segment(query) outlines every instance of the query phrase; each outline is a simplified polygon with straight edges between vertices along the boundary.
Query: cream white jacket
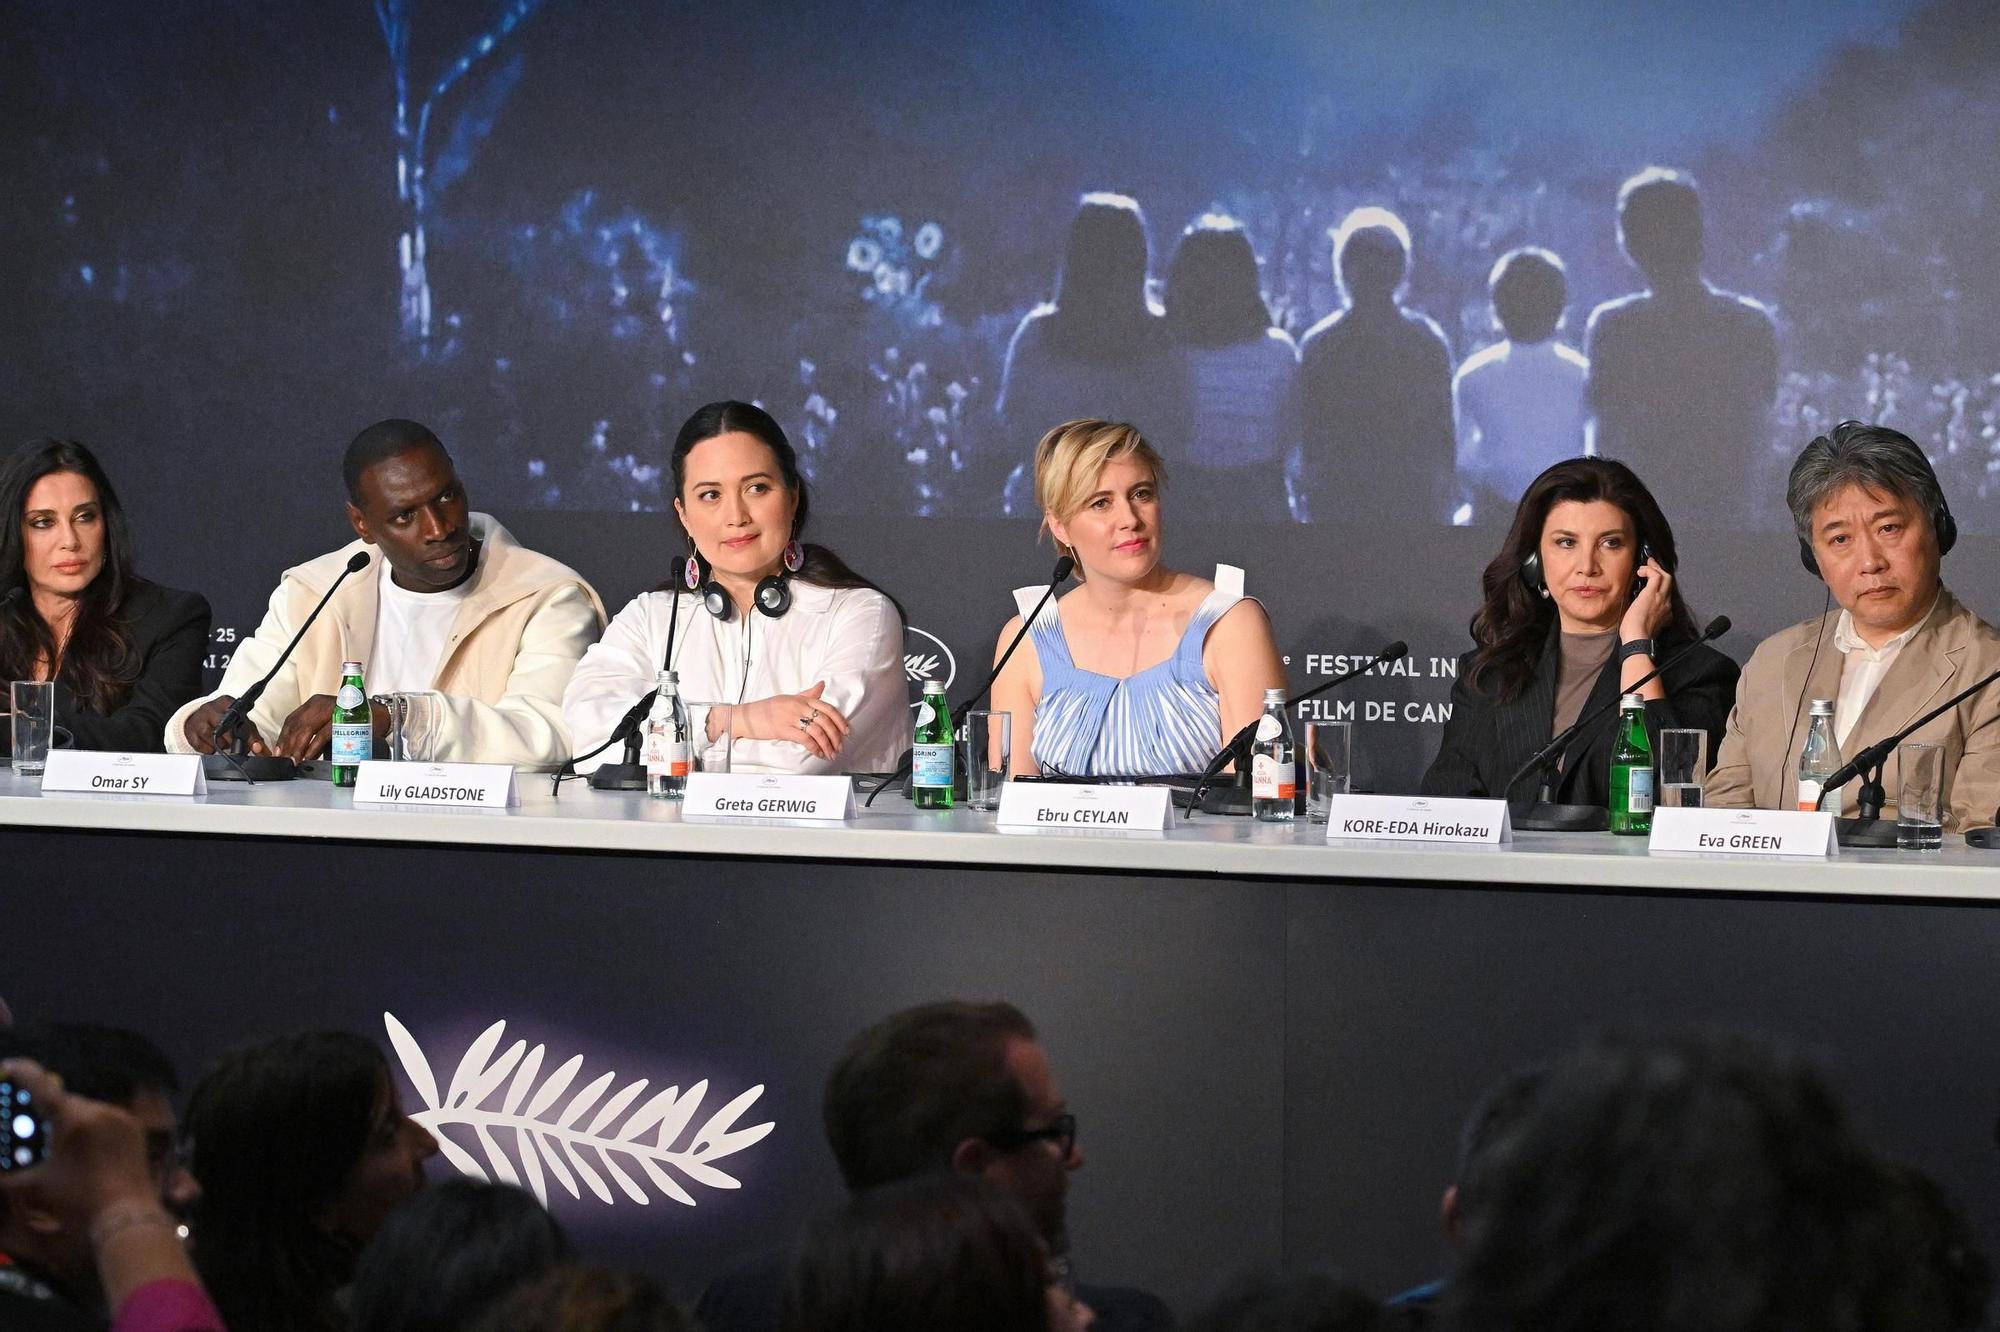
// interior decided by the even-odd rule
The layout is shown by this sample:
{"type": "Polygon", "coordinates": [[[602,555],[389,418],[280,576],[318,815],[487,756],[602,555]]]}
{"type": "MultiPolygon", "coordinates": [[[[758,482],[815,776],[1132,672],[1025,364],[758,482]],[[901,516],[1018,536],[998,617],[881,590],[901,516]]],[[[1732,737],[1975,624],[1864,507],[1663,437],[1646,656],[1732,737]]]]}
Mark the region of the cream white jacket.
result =
{"type": "MultiPolygon", "coordinates": [[[[731,753],[732,770],[815,774],[890,771],[910,744],[912,722],[902,652],[903,624],[889,598],[871,589],[830,589],[792,580],[793,605],[775,620],[754,610],[722,622],[710,614],[693,593],[680,593],[673,661],[683,697],[691,702],[736,704],[801,692],[824,681],[823,699],[848,718],[852,729],[836,758],[822,761],[794,740],[734,740],[731,753]]],[[[586,652],[563,697],[563,716],[580,754],[603,744],[626,711],[654,686],[665,655],[674,593],[650,592],[638,596],[616,615],[600,640],[586,652]]],[[[577,766],[582,773],[621,756],[616,747],[577,766]]]]}
{"type": "MultiPolygon", "coordinates": [[[[604,609],[594,590],[578,574],[553,559],[524,548],[494,518],[474,513],[470,525],[482,548],[432,687],[443,694],[446,714],[439,735],[438,761],[505,763],[532,770],[555,769],[571,752],[561,715],[562,692],[574,667],[603,625],[604,609]]],[[[343,660],[370,661],[377,626],[379,572],[371,566],[347,578],[253,710],[250,718],[267,743],[275,742],[287,717],[310,696],[337,692],[343,660]]],[[[370,548],[358,541],[286,571],[255,634],[240,644],[226,669],[219,694],[238,696],[266,673],[354,552],[370,548]]],[[[183,706],[165,725],[167,752],[193,753],[183,726],[191,713],[217,695],[211,694],[183,706]]]]}

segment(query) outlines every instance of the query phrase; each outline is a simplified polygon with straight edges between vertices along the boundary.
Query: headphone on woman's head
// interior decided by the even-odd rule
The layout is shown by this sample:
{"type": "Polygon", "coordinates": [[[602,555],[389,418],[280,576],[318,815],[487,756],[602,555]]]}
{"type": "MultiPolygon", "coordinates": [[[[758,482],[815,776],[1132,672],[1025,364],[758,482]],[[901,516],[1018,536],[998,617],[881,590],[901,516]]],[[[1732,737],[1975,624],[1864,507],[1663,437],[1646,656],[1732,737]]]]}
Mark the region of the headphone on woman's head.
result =
{"type": "MultiPolygon", "coordinates": [[[[785,546],[781,570],[760,580],[753,592],[753,604],[760,613],[771,618],[781,618],[791,607],[790,579],[804,564],[804,549],[795,537],[785,546]]],[[[697,593],[708,612],[718,620],[727,621],[733,617],[733,600],[728,593],[713,577],[710,569],[697,552],[690,552],[684,567],[683,575],[686,586],[697,593]]]]}
{"type": "MultiPolygon", "coordinates": [[[[1538,550],[1525,558],[1518,571],[1518,576],[1531,591],[1545,597],[1549,595],[1545,574],[1538,550]]],[[[1635,568],[1641,568],[1653,557],[1649,544],[1641,540],[1635,568]]],[[[1630,595],[1636,596],[1644,582],[1643,578],[1636,578],[1630,595]]]]}

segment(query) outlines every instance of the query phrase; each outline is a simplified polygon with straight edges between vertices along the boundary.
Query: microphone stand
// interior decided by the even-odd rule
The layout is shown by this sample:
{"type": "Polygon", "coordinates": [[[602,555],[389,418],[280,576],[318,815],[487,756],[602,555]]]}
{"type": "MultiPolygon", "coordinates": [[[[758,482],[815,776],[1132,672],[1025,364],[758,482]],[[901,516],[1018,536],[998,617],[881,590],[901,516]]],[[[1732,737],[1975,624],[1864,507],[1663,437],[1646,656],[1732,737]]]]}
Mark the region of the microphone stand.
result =
{"type": "MultiPolygon", "coordinates": [[[[1611,714],[1618,705],[1616,700],[1587,714],[1560,733],[1517,770],[1502,788],[1499,798],[1508,799],[1513,789],[1530,773],[1539,770],[1542,778],[1534,808],[1512,822],[1514,828],[1527,831],[1586,832],[1608,830],[1608,810],[1605,806],[1557,803],[1554,798],[1559,762],[1571,743],[1585,730],[1611,714]]],[[[1718,616],[1692,641],[1630,686],[1619,689],[1620,697],[1656,679],[1706,643],[1725,634],[1731,626],[1728,616],[1718,616]]]]}
{"type": "MultiPolygon", "coordinates": [[[[554,774],[551,795],[559,795],[561,783],[576,776],[576,765],[623,741],[624,747],[620,762],[602,764],[587,776],[588,787],[601,791],[643,791],[647,789],[647,771],[641,756],[641,728],[658,694],[657,686],[641,697],[621,718],[606,741],[589,752],[569,758],[554,774]]],[[[662,670],[671,670],[672,666],[681,591],[677,584],[671,587],[670,624],[662,670]]]]}
{"type": "MultiPolygon", "coordinates": [[[[1880,813],[1886,798],[1881,775],[1887,759],[1915,731],[1964,702],[2000,677],[2000,670],[1994,671],[1892,735],[1865,748],[1830,776],[1820,793],[1816,808],[1823,808],[1826,797],[1859,776],[1864,780],[1856,795],[1857,817],[1836,819],[1836,836],[1842,846],[1895,848],[1896,844],[1896,822],[1883,820],[1880,813]]],[[[1994,843],[1998,838],[1984,837],[1974,843],[1968,834],[1968,843],[1982,849],[2000,849],[1994,843]]]]}
{"type": "Polygon", "coordinates": [[[370,564],[371,557],[367,551],[356,551],[295,634],[268,672],[226,708],[213,730],[215,752],[202,757],[203,774],[208,781],[240,781],[248,783],[296,780],[300,766],[291,759],[276,755],[251,755],[239,730],[271,682],[346,578],[370,564]]]}
{"type": "MultiPolygon", "coordinates": [[[[1062,582],[1068,578],[1075,568],[1075,559],[1066,555],[1059,558],[1048,581],[1048,586],[978,691],[963,703],[949,708],[952,717],[959,717],[987,697],[1008,661],[1025,638],[1034,622],[1062,582]]],[[[882,778],[869,793],[862,807],[871,808],[877,796],[900,781],[905,784],[904,795],[911,795],[907,780],[912,774],[914,750],[908,750],[899,760],[896,769],[882,778]]],[[[963,794],[963,774],[954,774],[954,798],[963,794]]]]}
{"type": "MultiPolygon", "coordinates": [[[[1233,735],[1206,767],[1187,799],[1190,814],[1196,811],[1225,815],[1247,815],[1251,813],[1251,791],[1247,759],[1262,714],[1233,735]],[[1228,785],[1216,787],[1210,784],[1233,759],[1236,765],[1234,780],[1228,785]]],[[[1286,700],[1287,710],[1362,676],[1383,662],[1405,656],[1408,643],[1397,639],[1364,663],[1286,700]]]]}

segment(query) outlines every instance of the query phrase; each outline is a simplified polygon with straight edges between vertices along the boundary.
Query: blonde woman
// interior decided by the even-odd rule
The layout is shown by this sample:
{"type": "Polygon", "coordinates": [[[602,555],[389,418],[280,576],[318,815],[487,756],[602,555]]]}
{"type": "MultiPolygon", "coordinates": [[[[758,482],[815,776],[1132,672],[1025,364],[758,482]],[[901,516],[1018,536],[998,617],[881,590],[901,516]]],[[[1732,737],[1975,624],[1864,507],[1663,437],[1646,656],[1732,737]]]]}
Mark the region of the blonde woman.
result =
{"type": "MultiPolygon", "coordinates": [[[[1284,677],[1268,618],[1258,603],[1243,596],[1242,570],[1220,565],[1214,582],[1165,566],[1162,554],[1162,494],[1166,478],[1159,456],[1133,426],[1094,419],[1066,422],[1041,438],[1034,459],[1036,495],[1046,529],[1062,552],[1075,558],[1080,584],[1044,608],[1029,631],[1034,652],[1016,652],[994,686],[994,708],[1011,712],[1016,771],[1077,776],[1130,777],[1200,773],[1228,736],[1259,715],[1264,689],[1284,687],[1284,677]]],[[[995,657],[1012,640],[1044,589],[1035,586],[1015,593],[1019,612],[1002,631],[995,657]]]]}

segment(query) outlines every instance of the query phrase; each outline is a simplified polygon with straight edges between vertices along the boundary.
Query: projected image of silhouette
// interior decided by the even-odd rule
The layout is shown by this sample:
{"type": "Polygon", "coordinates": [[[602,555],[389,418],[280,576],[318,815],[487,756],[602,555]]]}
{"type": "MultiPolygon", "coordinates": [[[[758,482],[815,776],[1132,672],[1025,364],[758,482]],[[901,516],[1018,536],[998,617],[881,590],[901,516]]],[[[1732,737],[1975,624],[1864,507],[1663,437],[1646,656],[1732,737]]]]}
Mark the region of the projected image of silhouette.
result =
{"type": "Polygon", "coordinates": [[[1646,290],[1603,303],[1591,315],[1586,345],[1590,366],[1588,386],[1594,452],[1626,463],[1639,473],[1675,523],[1726,528],[1753,522],[1777,501],[1771,490],[1779,456],[1771,437],[1770,420],[1778,373],[1776,333],[1771,313],[1756,300],[1719,289],[1703,279],[1704,233],[1701,199],[1694,180],[1683,172],[1651,167],[1626,181],[1617,198],[1620,247],[1646,280],[1646,290]]]}
{"type": "Polygon", "coordinates": [[[1302,339],[1298,397],[1303,447],[1296,478],[1300,516],[1314,522],[1378,521],[1385,513],[1445,522],[1455,460],[1451,395],[1452,357],[1445,336],[1433,318],[1398,301],[1412,262],[1412,237],[1402,218],[1384,207],[1367,207],[1352,211],[1333,233],[1335,264],[1345,306],[1316,324],[1302,339]]]}

